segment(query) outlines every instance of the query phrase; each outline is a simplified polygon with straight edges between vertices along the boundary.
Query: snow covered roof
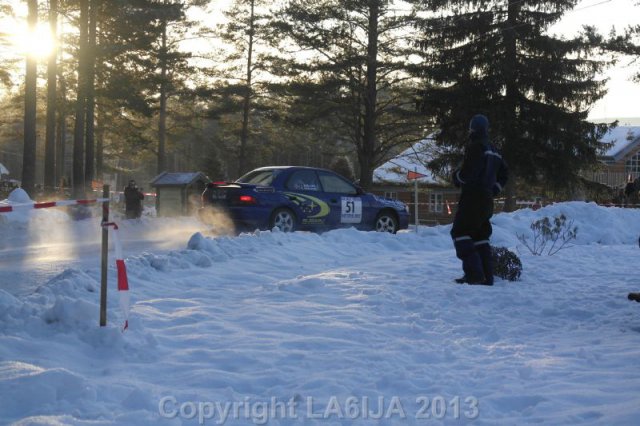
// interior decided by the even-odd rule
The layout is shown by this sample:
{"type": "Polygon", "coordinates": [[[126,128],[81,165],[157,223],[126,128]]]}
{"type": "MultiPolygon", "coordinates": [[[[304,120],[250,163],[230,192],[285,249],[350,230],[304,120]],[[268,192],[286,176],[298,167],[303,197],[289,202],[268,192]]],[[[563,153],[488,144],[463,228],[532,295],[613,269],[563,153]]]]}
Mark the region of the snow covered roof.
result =
{"type": "Polygon", "coordinates": [[[151,185],[156,187],[159,186],[173,186],[188,185],[200,179],[206,183],[210,180],[203,173],[199,172],[171,173],[167,172],[163,172],[151,181],[151,185]]]}
{"type": "Polygon", "coordinates": [[[373,171],[374,172],[373,179],[375,183],[407,183],[407,172],[412,171],[425,175],[426,177],[420,178],[419,182],[428,183],[438,183],[439,181],[427,167],[426,165],[432,158],[433,140],[433,133],[412,146],[373,171]]]}
{"type": "MultiPolygon", "coordinates": [[[[407,183],[406,172],[413,171],[428,176],[420,179],[420,182],[431,183],[441,183],[425,165],[432,159],[434,135],[433,134],[420,141],[379,167],[374,172],[374,183],[407,183]]],[[[611,158],[615,161],[619,161],[632,151],[640,147],[640,126],[625,125],[614,128],[605,134],[601,140],[602,143],[611,143],[612,145],[603,156],[611,158]]]]}
{"type": "Polygon", "coordinates": [[[600,141],[604,143],[613,143],[613,145],[606,151],[605,156],[610,157],[617,161],[625,156],[640,144],[640,126],[619,126],[610,130],[600,141]]]}

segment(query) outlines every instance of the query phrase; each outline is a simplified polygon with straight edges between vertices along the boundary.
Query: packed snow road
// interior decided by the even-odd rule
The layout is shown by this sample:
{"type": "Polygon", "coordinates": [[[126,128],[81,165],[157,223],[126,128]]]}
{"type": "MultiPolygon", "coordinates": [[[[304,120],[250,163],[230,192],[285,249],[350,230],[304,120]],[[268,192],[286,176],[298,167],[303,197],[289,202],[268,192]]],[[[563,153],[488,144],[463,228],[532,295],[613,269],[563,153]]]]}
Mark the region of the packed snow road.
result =
{"type": "MultiPolygon", "coordinates": [[[[14,295],[25,296],[66,269],[95,270],[100,268],[101,256],[101,237],[100,218],[95,218],[77,221],[71,220],[66,213],[58,211],[29,212],[34,216],[28,221],[3,221],[0,216],[0,288],[14,295]]],[[[184,248],[187,240],[191,234],[206,229],[201,223],[192,218],[168,219],[157,220],[147,217],[137,220],[126,220],[118,218],[125,256],[133,256],[144,252],[165,253],[171,250],[184,248]]]]}

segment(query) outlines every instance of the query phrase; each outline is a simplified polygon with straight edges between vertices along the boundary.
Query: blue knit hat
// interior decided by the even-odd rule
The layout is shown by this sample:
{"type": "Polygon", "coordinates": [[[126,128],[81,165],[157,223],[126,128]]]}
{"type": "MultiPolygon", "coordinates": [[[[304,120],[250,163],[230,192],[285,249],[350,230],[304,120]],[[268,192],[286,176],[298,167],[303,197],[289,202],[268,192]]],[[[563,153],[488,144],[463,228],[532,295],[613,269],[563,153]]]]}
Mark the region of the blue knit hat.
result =
{"type": "Polygon", "coordinates": [[[481,114],[476,114],[471,120],[469,126],[470,133],[480,136],[488,136],[489,122],[486,116],[481,114]]]}

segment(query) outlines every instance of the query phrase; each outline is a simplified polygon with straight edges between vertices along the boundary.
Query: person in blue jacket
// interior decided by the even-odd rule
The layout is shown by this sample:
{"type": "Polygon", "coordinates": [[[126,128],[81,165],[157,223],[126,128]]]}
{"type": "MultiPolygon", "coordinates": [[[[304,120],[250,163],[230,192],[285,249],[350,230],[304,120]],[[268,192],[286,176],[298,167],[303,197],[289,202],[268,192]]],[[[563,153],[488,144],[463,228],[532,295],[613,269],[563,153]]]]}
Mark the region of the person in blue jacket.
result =
{"type": "Polygon", "coordinates": [[[490,219],[493,214],[493,199],[506,185],[508,177],[507,166],[501,155],[489,141],[489,122],[486,116],[478,114],[471,119],[469,127],[469,140],[465,150],[462,166],[453,173],[453,184],[462,189],[451,232],[457,257],[461,259],[464,276],[455,280],[456,282],[477,285],[493,285],[493,276],[492,253],[489,239],[492,233],[490,219]]]}

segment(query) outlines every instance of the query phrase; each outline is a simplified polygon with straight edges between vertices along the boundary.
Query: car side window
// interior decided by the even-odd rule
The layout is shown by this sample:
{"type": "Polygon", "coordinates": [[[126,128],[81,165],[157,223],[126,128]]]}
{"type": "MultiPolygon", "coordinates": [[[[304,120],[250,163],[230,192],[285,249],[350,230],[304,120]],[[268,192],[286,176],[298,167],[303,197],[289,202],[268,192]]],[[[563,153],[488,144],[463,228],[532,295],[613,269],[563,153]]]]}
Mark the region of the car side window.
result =
{"type": "Polygon", "coordinates": [[[316,174],[315,170],[298,170],[293,173],[288,180],[286,184],[286,188],[290,190],[317,191],[321,191],[320,183],[316,174]]]}
{"type": "Polygon", "coordinates": [[[320,179],[323,188],[325,192],[337,193],[351,195],[356,195],[358,192],[355,186],[351,184],[342,178],[336,175],[329,173],[320,173],[320,179]]]}

